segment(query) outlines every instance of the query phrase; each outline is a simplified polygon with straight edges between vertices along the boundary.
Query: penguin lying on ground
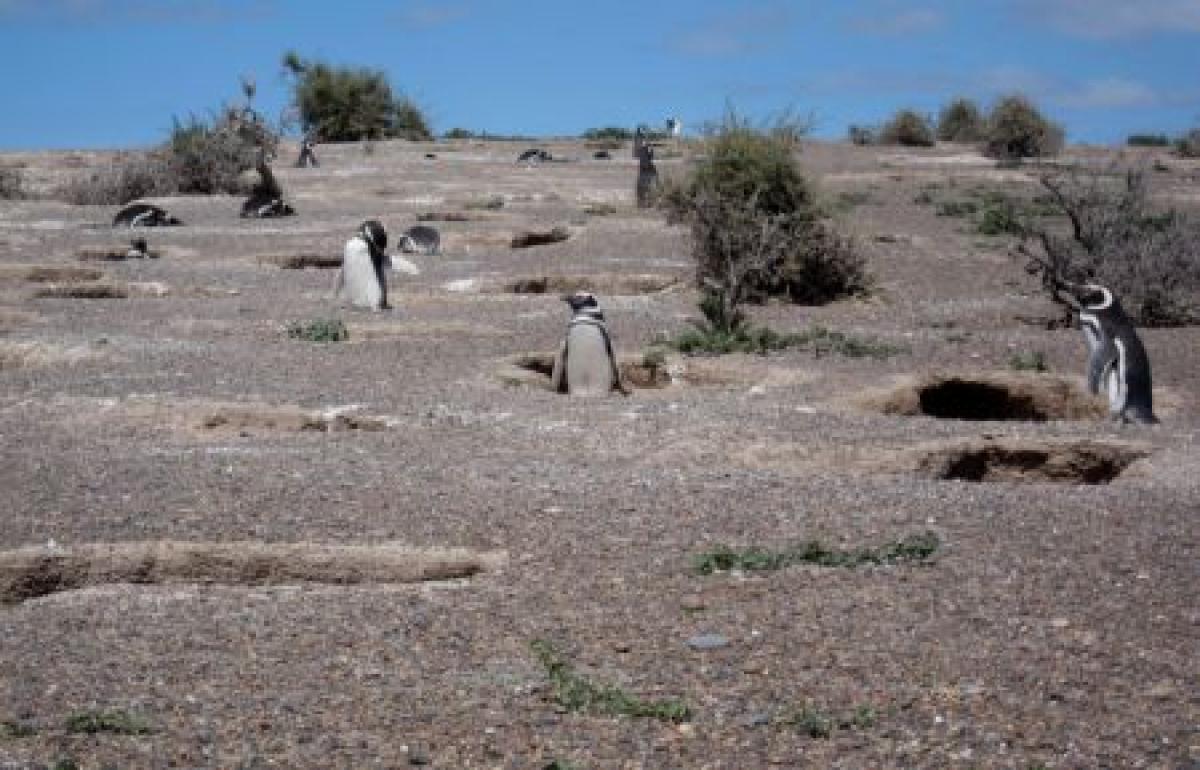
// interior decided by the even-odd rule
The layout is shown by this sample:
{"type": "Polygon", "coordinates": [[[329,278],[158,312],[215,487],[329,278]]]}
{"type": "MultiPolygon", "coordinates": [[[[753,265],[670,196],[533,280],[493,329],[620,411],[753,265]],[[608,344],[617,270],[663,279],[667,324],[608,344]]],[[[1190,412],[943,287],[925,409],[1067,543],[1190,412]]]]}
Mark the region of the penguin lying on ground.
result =
{"type": "Polygon", "coordinates": [[[270,218],[290,216],[295,215],[295,210],[280,198],[276,197],[259,197],[251,195],[242,205],[240,214],[241,218],[270,218]]]}
{"type": "Polygon", "coordinates": [[[1153,411],[1152,379],[1149,358],[1132,322],[1110,289],[1096,284],[1069,287],[1078,305],[1078,318],[1089,352],[1087,371],[1088,388],[1093,393],[1104,392],[1108,395],[1110,416],[1121,421],[1151,424],[1159,422],[1153,411]]]}
{"type": "Polygon", "coordinates": [[[112,223],[114,227],[121,226],[133,228],[141,227],[174,226],[182,225],[184,223],[160,207],[150,203],[131,203],[122,208],[115,216],[112,223]]]}
{"type": "Polygon", "coordinates": [[[563,342],[555,359],[551,380],[552,387],[555,391],[572,395],[601,396],[616,390],[627,396],[631,393],[623,382],[602,312],[594,295],[583,290],[562,298],[571,307],[572,315],[563,342]]]}
{"type": "Polygon", "coordinates": [[[408,229],[399,240],[398,245],[399,250],[406,254],[413,254],[436,255],[440,252],[440,234],[437,229],[424,225],[417,225],[408,229]]]}

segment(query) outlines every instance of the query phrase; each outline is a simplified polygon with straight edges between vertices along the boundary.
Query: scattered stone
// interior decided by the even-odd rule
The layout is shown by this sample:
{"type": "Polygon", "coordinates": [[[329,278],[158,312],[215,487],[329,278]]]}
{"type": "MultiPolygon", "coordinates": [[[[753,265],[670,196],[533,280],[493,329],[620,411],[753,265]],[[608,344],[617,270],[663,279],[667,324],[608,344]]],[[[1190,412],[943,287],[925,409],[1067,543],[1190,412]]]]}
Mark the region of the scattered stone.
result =
{"type": "Polygon", "coordinates": [[[472,221],[479,218],[463,212],[425,212],[417,214],[416,218],[418,222],[463,222],[472,221]]]}
{"type": "Polygon", "coordinates": [[[571,236],[566,227],[559,226],[547,231],[523,231],[514,236],[510,244],[513,249],[544,245],[565,241],[571,236]]]}
{"type": "Polygon", "coordinates": [[[711,634],[702,634],[694,636],[688,639],[687,644],[691,649],[698,651],[708,651],[727,647],[730,643],[728,639],[722,635],[713,633],[711,634]]]}

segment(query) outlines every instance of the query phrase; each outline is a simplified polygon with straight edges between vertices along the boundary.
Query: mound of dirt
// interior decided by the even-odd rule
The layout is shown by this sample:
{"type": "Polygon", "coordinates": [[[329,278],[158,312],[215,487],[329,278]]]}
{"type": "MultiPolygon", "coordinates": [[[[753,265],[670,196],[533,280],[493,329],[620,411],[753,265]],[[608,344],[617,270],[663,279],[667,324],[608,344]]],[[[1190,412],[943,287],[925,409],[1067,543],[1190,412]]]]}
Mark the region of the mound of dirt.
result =
{"type": "Polygon", "coordinates": [[[505,560],[504,554],[455,549],[419,549],[391,543],[374,546],[346,546],[306,543],[229,542],[225,543],[154,541],[110,544],[87,544],[66,548],[29,547],[0,553],[0,603],[13,604],[63,591],[121,583],[143,584],[188,583],[252,586],[310,583],[341,585],[407,583],[468,578],[486,570],[499,567],[505,560]]]}
{"type": "Polygon", "coordinates": [[[1119,477],[1131,464],[1148,456],[1151,452],[1147,446],[1126,442],[1067,441],[1005,439],[985,439],[936,444],[917,450],[917,473],[939,479],[978,482],[1045,482],[1075,484],[1106,484],[1119,477]]]}
{"type": "Polygon", "coordinates": [[[943,419],[990,421],[1016,420],[1022,421],[1075,420],[1099,419],[1106,414],[1105,404],[1098,398],[1088,393],[1073,379],[1045,374],[1029,375],[1006,372],[983,372],[967,374],[933,374],[918,378],[908,377],[889,389],[861,394],[854,399],[859,406],[891,415],[904,416],[928,416],[943,419]]]}
{"type": "MultiPolygon", "coordinates": [[[[511,385],[527,385],[549,389],[556,352],[528,352],[506,358],[497,370],[497,376],[505,383],[511,385]]],[[[657,389],[667,387],[674,382],[670,368],[666,363],[658,364],[647,360],[642,356],[628,356],[617,354],[618,366],[627,385],[639,389],[657,389]]]]}

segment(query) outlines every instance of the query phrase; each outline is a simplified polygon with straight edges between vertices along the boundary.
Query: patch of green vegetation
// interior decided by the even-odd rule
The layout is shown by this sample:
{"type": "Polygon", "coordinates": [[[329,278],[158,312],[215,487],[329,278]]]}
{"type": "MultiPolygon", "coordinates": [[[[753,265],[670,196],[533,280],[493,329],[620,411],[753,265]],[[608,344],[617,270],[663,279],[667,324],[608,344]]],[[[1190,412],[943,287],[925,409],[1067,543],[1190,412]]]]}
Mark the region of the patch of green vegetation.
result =
{"type": "Polygon", "coordinates": [[[937,212],[937,216],[954,217],[962,217],[973,215],[978,212],[979,206],[975,201],[967,200],[951,200],[944,201],[938,205],[937,212]]]}
{"type": "Polygon", "coordinates": [[[843,213],[848,212],[861,205],[869,204],[874,202],[874,200],[869,192],[863,191],[843,191],[836,196],[833,202],[832,207],[835,211],[843,213]]]}
{"type": "Polygon", "coordinates": [[[64,757],[56,761],[50,770],[79,770],[79,766],[75,759],[68,757],[64,757]]]}
{"type": "Polygon", "coordinates": [[[1010,368],[1016,371],[1047,372],[1048,368],[1043,351],[1021,351],[1013,353],[1009,360],[1008,364],[1010,368]]]}
{"type": "Polygon", "coordinates": [[[505,201],[503,197],[498,195],[494,195],[484,199],[469,201],[464,204],[464,208],[471,210],[489,210],[494,211],[502,209],[505,205],[505,201]]]}
{"type": "Polygon", "coordinates": [[[102,733],[122,735],[144,735],[152,732],[152,728],[144,718],[123,710],[85,710],[71,715],[67,719],[65,725],[68,732],[92,735],[102,733]]]}
{"type": "Polygon", "coordinates": [[[932,205],[935,201],[933,194],[928,190],[921,190],[913,199],[913,203],[919,205],[932,205]]]}
{"type": "Polygon", "coordinates": [[[37,734],[37,730],[32,726],[25,723],[13,720],[0,721],[0,740],[24,738],[33,736],[37,734]]]}
{"type": "Polygon", "coordinates": [[[1132,134],[1127,139],[1127,145],[1133,147],[1169,147],[1171,143],[1169,137],[1164,134],[1132,134]]]}
{"type": "Polygon", "coordinates": [[[701,301],[701,309],[706,319],[693,322],[693,328],[672,339],[662,340],[663,344],[686,355],[719,355],[733,353],[750,353],[762,355],[791,348],[808,349],[817,356],[835,354],[848,357],[885,359],[908,349],[875,339],[854,336],[815,325],[800,333],[781,333],[767,327],[752,325],[739,309],[730,309],[711,295],[706,295],[701,301]]]}
{"type": "Polygon", "coordinates": [[[288,325],[287,333],[290,338],[322,343],[346,341],[349,337],[349,332],[344,322],[339,319],[316,319],[308,322],[294,322],[288,325]]]}
{"type": "Polygon", "coordinates": [[[546,671],[554,690],[555,701],[567,711],[609,716],[624,716],[656,719],[673,723],[688,722],[693,714],[690,707],[678,699],[646,701],[633,696],[618,686],[595,683],[576,672],[571,664],[549,641],[537,640],[531,643],[532,651],[546,671]]]}
{"type": "Polygon", "coordinates": [[[840,716],[835,716],[818,707],[807,704],[777,720],[781,724],[792,727],[814,739],[828,739],[839,730],[863,730],[872,728],[877,724],[878,718],[876,710],[868,705],[860,706],[850,713],[840,716]]]}
{"type": "Polygon", "coordinates": [[[856,568],[865,565],[880,565],[905,561],[924,562],[929,560],[940,548],[940,540],[934,532],[925,532],[879,547],[864,547],[844,550],[829,547],[816,540],[806,542],[797,547],[778,551],[754,547],[737,549],[726,546],[719,546],[694,556],[692,562],[693,570],[701,575],[738,570],[746,572],[777,570],[799,564],[811,564],[824,567],[856,568]]]}

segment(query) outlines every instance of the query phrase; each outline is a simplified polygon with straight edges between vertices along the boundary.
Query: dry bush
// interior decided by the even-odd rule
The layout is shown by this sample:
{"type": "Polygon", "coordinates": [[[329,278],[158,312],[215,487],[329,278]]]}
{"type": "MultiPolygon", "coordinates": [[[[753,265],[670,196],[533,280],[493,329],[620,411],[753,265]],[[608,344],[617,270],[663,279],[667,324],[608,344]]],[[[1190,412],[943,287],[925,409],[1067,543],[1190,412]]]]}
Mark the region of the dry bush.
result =
{"type": "Polygon", "coordinates": [[[1176,153],[1182,157],[1189,158],[1200,158],[1200,128],[1196,128],[1179,138],[1176,143],[1176,153]]]}
{"type": "Polygon", "coordinates": [[[77,205],[122,205],[141,198],[172,194],[176,188],[167,159],[160,151],[122,153],[105,166],[70,180],[58,189],[55,197],[77,205]]]}
{"type": "Polygon", "coordinates": [[[912,110],[905,109],[897,112],[882,128],[880,132],[879,142],[883,144],[920,147],[929,147],[935,144],[934,132],[927,118],[912,110]]]}
{"type": "Polygon", "coordinates": [[[12,166],[0,165],[0,200],[18,200],[25,197],[22,172],[20,168],[12,166]]]}
{"type": "Polygon", "coordinates": [[[992,109],[987,122],[984,153],[988,156],[1001,161],[1018,161],[1025,158],[1034,158],[1057,155],[1064,145],[1064,132],[1062,127],[1046,119],[1027,97],[1017,94],[1002,98],[992,109]]]}
{"type": "Polygon", "coordinates": [[[1141,326],[1175,326],[1200,323],[1200,219],[1176,210],[1155,208],[1148,198],[1144,174],[1135,170],[1118,174],[1076,171],[1059,176],[1047,175],[1040,180],[1048,193],[1048,202],[1062,212],[1070,223],[1070,233],[1055,232],[1037,224],[1028,224],[1019,252],[1035,257],[1028,269],[1041,275],[1049,295],[1057,300],[1056,279],[1077,283],[1094,282],[1110,288],[1120,299],[1127,312],[1141,326]]]}
{"type": "Polygon", "coordinates": [[[879,132],[875,127],[852,124],[848,127],[847,134],[848,139],[853,145],[860,146],[871,146],[879,143],[879,132]]]}
{"type": "Polygon", "coordinates": [[[685,178],[666,180],[658,203],[673,221],[688,223],[699,285],[717,291],[728,304],[728,314],[744,301],[760,301],[769,296],[784,296],[798,303],[819,304],[864,290],[866,283],[863,259],[850,240],[832,230],[795,156],[799,149],[797,138],[804,130],[793,125],[758,130],[731,112],[705,141],[704,157],[685,178]]]}
{"type": "Polygon", "coordinates": [[[939,114],[936,130],[938,140],[949,142],[975,142],[984,139],[986,131],[986,123],[980,110],[973,100],[958,97],[945,106],[939,114]]]}

